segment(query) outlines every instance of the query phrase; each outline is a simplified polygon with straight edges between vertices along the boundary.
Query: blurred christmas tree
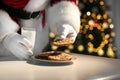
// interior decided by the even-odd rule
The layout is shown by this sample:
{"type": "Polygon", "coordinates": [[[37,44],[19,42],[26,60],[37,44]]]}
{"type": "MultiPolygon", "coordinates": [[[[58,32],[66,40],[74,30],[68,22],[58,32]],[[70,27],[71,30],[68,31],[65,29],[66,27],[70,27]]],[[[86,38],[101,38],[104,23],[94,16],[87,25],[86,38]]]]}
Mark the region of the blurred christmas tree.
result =
{"type": "MultiPolygon", "coordinates": [[[[78,5],[80,9],[81,13],[81,20],[80,33],[79,33],[75,42],[73,45],[70,45],[66,47],[49,46],[47,46],[47,50],[55,50],[68,52],[72,52],[82,54],[92,55],[106,57],[114,58],[117,56],[115,55],[116,49],[113,44],[114,38],[115,37],[114,26],[112,22],[112,20],[109,16],[109,7],[105,4],[104,0],[79,0],[79,5],[78,5]]],[[[50,33],[50,38],[53,39],[55,38],[55,35],[52,33],[50,33]]]]}
{"type": "Polygon", "coordinates": [[[114,58],[116,57],[115,52],[115,48],[113,44],[113,41],[115,36],[115,32],[113,32],[114,26],[112,22],[112,20],[109,16],[109,7],[105,4],[104,0],[79,0],[79,7],[82,13],[81,20],[81,25],[80,29],[81,39],[83,41],[81,45],[82,47],[83,45],[84,50],[81,52],[93,55],[95,55],[109,57],[114,58]]]}

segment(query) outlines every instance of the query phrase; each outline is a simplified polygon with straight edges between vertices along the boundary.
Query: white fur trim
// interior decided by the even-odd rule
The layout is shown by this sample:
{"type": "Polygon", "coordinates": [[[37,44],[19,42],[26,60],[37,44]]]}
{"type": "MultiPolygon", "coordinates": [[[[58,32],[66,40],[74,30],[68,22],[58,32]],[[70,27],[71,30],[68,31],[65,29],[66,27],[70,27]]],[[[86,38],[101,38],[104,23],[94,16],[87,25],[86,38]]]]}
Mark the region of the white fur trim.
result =
{"type": "Polygon", "coordinates": [[[25,9],[27,11],[34,12],[35,11],[39,11],[45,9],[45,7],[47,7],[50,0],[30,0],[26,6],[25,9]]]}
{"type": "Polygon", "coordinates": [[[16,32],[19,28],[18,24],[14,22],[6,12],[2,10],[0,10],[0,42],[7,34],[11,33],[16,32]]]}
{"type": "MultiPolygon", "coordinates": [[[[74,3],[67,1],[63,1],[54,5],[53,6],[53,7],[48,8],[47,16],[45,17],[48,19],[46,19],[48,23],[48,25],[51,27],[49,28],[55,27],[58,23],[69,24],[72,26],[74,26],[72,27],[76,30],[77,34],[79,32],[80,24],[80,12],[78,8],[74,3]]],[[[52,31],[54,32],[53,29],[52,31]]]]}

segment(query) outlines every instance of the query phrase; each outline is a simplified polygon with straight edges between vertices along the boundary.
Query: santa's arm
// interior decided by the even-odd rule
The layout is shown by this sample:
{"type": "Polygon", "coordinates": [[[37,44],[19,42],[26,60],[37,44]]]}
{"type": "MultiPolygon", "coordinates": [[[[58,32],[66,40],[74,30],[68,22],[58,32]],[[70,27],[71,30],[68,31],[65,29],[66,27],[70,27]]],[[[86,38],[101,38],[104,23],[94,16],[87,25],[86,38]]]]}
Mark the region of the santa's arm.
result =
{"type": "MultiPolygon", "coordinates": [[[[25,6],[24,10],[31,13],[36,12],[40,12],[45,9],[48,5],[50,1],[51,0],[30,0],[26,6],[25,6]]],[[[28,30],[34,30],[36,26],[39,26],[40,22],[41,12],[37,17],[28,19],[22,19],[21,18],[20,23],[23,28],[23,29],[28,30]]]]}
{"type": "Polygon", "coordinates": [[[69,1],[62,1],[60,2],[53,5],[53,6],[48,9],[47,15],[46,19],[47,17],[47,22],[51,29],[51,31],[55,33],[56,34],[59,32],[57,31],[61,29],[56,29],[62,26],[62,27],[66,26],[69,30],[69,27],[72,27],[75,31],[77,34],[79,32],[80,24],[80,12],[78,7],[73,2],[69,1]]]}
{"type": "Polygon", "coordinates": [[[15,23],[10,17],[7,12],[6,12],[2,10],[0,10],[0,41],[2,41],[5,36],[11,33],[13,33],[17,32],[19,28],[18,24],[15,23]]]}
{"type": "Polygon", "coordinates": [[[18,24],[12,20],[8,14],[9,13],[4,12],[6,11],[0,10],[0,43],[2,43],[7,50],[8,50],[19,59],[27,59],[29,56],[30,55],[34,54],[32,52],[32,46],[30,42],[28,41],[26,37],[17,33],[17,32],[19,28],[18,24]]]}

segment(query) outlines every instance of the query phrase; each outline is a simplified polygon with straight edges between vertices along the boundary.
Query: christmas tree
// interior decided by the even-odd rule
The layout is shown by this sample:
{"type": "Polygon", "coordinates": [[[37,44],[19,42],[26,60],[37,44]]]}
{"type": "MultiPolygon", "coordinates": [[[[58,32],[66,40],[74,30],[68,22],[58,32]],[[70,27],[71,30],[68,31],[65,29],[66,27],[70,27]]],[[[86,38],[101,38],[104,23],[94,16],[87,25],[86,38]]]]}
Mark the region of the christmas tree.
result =
{"type": "Polygon", "coordinates": [[[109,10],[110,10],[108,6],[106,5],[108,4],[105,4],[104,0],[79,0],[79,7],[82,13],[81,20],[81,25],[80,29],[81,39],[83,41],[81,45],[83,45],[84,49],[82,52],[85,53],[93,55],[109,57],[114,58],[117,56],[115,54],[116,50],[113,44],[115,35],[114,28],[114,24],[113,26],[112,20],[109,15],[109,10]]]}
{"type": "MultiPolygon", "coordinates": [[[[105,57],[116,58],[115,51],[116,53],[116,49],[114,45],[113,44],[115,35],[114,28],[114,23],[113,25],[112,20],[109,15],[109,8],[105,3],[103,0],[79,0],[79,1],[78,5],[81,13],[81,19],[80,32],[77,37],[75,43],[72,45],[62,47],[52,46],[50,44],[47,46],[47,50],[54,50],[67,52],[71,52],[80,54],[84,54],[98,56],[105,57]]],[[[55,36],[51,31],[50,36],[50,37],[52,41],[55,37],[55,36]]]]}

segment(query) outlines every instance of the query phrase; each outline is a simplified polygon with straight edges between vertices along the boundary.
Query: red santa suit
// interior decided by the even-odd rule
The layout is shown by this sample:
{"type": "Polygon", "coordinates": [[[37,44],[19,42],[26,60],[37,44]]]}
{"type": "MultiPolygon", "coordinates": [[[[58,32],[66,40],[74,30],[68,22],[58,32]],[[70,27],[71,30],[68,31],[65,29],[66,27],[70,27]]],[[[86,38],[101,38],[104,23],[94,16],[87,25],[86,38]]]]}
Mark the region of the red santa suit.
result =
{"type": "MultiPolygon", "coordinates": [[[[78,8],[76,4],[76,0],[1,0],[4,5],[8,7],[8,8],[7,9],[2,8],[0,11],[0,33],[0,47],[1,47],[0,51],[0,55],[11,56],[9,55],[15,56],[20,59],[24,59],[28,58],[29,55],[36,54],[42,52],[43,48],[48,44],[49,40],[49,30],[53,32],[57,35],[61,35],[62,31],[65,29],[70,28],[71,30],[68,30],[68,32],[72,31],[72,29],[74,30],[73,32],[77,33],[79,32],[80,22],[80,13],[78,8]],[[22,28],[21,35],[20,35],[16,33],[20,27],[22,28]],[[16,10],[17,9],[16,13],[14,10],[13,12],[8,9],[12,7],[16,10]],[[17,13],[17,11],[23,15],[19,16],[17,13]],[[26,13],[25,14],[25,15],[28,14],[27,16],[24,16],[22,12],[26,13]],[[16,47],[11,47],[12,45],[16,47]],[[62,30],[61,27],[61,26],[63,26],[62,30]],[[65,24],[64,26],[61,24],[65,24]],[[31,46],[34,45],[33,48],[31,46]],[[32,51],[31,51],[33,49],[33,54],[32,51]],[[25,35],[25,36],[22,35],[26,34],[25,35]],[[33,44],[31,44],[32,41],[33,44]],[[34,42],[35,39],[35,44],[34,42]],[[29,42],[30,40],[31,42],[29,42]],[[36,14],[33,14],[34,13],[36,14]],[[13,14],[15,15],[12,15],[13,14]],[[67,28],[66,27],[67,25],[67,28]],[[18,46],[18,49],[17,47],[18,46]],[[22,52],[19,52],[20,51],[22,52]],[[21,53],[23,54],[20,54],[21,53]]],[[[64,36],[65,37],[68,35],[64,36]]]]}

